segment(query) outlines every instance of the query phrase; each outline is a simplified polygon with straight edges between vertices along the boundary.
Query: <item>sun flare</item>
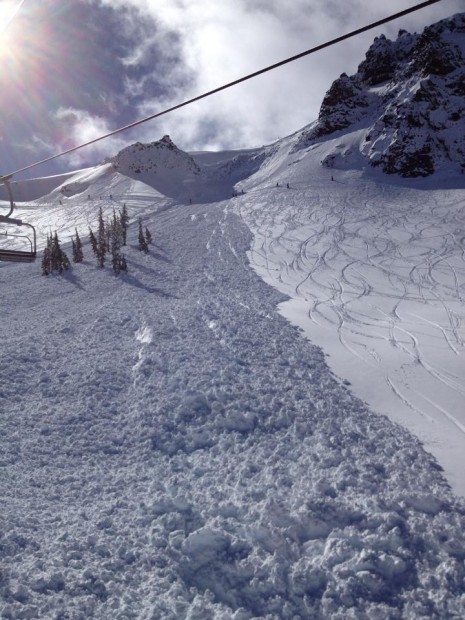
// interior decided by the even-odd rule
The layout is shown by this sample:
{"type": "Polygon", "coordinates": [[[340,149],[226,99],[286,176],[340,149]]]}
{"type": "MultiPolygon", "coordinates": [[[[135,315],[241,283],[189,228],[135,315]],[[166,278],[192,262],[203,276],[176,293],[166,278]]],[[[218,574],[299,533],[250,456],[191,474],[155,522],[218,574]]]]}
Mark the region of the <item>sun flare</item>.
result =
{"type": "Polygon", "coordinates": [[[5,31],[21,7],[25,0],[16,1],[10,0],[0,0],[0,37],[3,37],[5,31]]]}

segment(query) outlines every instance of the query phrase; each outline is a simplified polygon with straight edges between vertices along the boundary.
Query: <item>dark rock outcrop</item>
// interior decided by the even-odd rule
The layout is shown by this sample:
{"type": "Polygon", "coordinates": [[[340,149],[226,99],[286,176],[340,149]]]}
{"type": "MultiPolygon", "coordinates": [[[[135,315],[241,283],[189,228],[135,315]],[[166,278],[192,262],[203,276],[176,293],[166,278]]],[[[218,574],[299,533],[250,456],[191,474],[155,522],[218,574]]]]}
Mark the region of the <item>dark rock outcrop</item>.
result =
{"type": "MultiPolygon", "coordinates": [[[[317,123],[302,133],[296,148],[305,147],[312,141],[342,130],[363,128],[365,133],[361,141],[360,152],[373,165],[388,174],[398,174],[405,177],[428,176],[445,165],[460,171],[465,167],[465,12],[427,27],[421,34],[410,34],[402,29],[394,42],[382,36],[376,38],[353,76],[344,74],[335,80],[323,100],[317,123]]],[[[328,158],[335,165],[335,158],[328,158]]]]}

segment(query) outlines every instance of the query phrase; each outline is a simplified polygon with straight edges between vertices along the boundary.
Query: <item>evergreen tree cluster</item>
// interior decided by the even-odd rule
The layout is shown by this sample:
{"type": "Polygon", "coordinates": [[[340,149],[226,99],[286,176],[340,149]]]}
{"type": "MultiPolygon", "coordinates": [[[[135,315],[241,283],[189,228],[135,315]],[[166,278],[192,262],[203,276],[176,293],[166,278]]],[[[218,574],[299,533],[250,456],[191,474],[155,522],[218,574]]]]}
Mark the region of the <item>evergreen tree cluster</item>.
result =
{"type": "Polygon", "coordinates": [[[47,245],[44,250],[42,261],[42,275],[48,275],[53,272],[61,273],[70,268],[70,262],[66,254],[61,247],[61,245],[56,230],[53,236],[51,232],[47,237],[47,245]]]}
{"type": "Polygon", "coordinates": [[[117,214],[113,209],[113,219],[104,222],[102,208],[100,207],[99,214],[97,235],[89,227],[89,237],[92,249],[97,259],[97,263],[100,268],[104,267],[107,254],[111,254],[112,267],[115,272],[127,271],[127,263],[125,258],[121,251],[122,246],[126,245],[127,231],[129,223],[130,222],[125,204],[122,211],[117,214]]]}
{"type": "MultiPolygon", "coordinates": [[[[124,255],[121,251],[122,247],[126,245],[129,220],[126,204],[124,204],[122,210],[117,213],[114,208],[112,218],[104,221],[102,208],[100,207],[98,219],[98,228],[96,234],[89,226],[89,239],[92,250],[96,257],[98,266],[104,268],[107,255],[111,255],[111,262],[113,270],[117,273],[123,271],[127,272],[127,263],[124,255]]],[[[55,271],[61,273],[70,267],[70,262],[66,254],[61,248],[57,233],[47,238],[47,246],[44,251],[42,262],[42,274],[47,275],[55,271]]],[[[138,249],[149,254],[149,246],[152,242],[152,235],[148,227],[143,228],[142,221],[139,217],[138,249]]],[[[74,264],[82,262],[84,257],[82,242],[76,228],[72,242],[72,256],[74,264]]]]}

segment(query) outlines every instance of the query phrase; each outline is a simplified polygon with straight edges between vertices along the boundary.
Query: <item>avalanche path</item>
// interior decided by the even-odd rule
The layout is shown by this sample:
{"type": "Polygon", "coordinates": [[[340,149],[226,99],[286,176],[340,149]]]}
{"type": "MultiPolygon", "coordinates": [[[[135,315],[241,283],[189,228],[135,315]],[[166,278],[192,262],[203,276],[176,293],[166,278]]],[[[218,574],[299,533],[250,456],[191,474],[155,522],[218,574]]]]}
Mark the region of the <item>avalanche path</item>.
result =
{"type": "MultiPolygon", "coordinates": [[[[143,215],[155,237],[150,256],[137,252],[135,224],[127,253],[129,274],[118,277],[94,266],[87,246],[86,261],[67,275],[41,278],[35,266],[1,265],[3,319],[1,323],[0,462],[2,470],[0,616],[5,619],[34,618],[120,620],[355,618],[464,618],[464,507],[452,494],[436,464],[417,439],[382,415],[375,415],[328,370],[323,352],[300,336],[300,331],[276,312],[276,305],[286,299],[249,268],[247,253],[253,238],[234,211],[238,202],[167,207],[155,214],[155,203],[131,201],[131,218],[143,215]]],[[[370,294],[370,280],[360,266],[338,271],[330,282],[315,268],[305,281],[300,264],[310,259],[323,268],[340,245],[359,262],[360,254],[348,247],[351,237],[342,233],[344,214],[333,212],[296,242],[299,252],[268,268],[290,273],[300,292],[311,279],[327,292],[327,306],[311,303],[313,315],[339,324],[342,339],[353,299],[370,294]],[[327,250],[311,249],[305,238],[330,234],[333,242],[327,250]],[[349,282],[354,294],[343,293],[349,282]]],[[[416,354],[413,336],[403,336],[394,326],[396,301],[387,297],[385,323],[397,344],[416,354]]],[[[408,281],[428,295],[421,283],[438,275],[425,249],[425,276],[401,274],[408,298],[408,281]]],[[[393,246],[387,232],[378,237],[380,249],[393,246]]],[[[451,326],[449,349],[461,347],[451,326]]],[[[278,236],[262,241],[265,248],[282,243],[278,236]]],[[[447,286],[455,287],[452,267],[447,269],[447,286]]],[[[282,235],[288,235],[291,216],[283,220],[282,235]]],[[[369,270],[376,260],[371,253],[363,258],[369,270]]],[[[390,271],[397,252],[389,252],[390,271]]]]}

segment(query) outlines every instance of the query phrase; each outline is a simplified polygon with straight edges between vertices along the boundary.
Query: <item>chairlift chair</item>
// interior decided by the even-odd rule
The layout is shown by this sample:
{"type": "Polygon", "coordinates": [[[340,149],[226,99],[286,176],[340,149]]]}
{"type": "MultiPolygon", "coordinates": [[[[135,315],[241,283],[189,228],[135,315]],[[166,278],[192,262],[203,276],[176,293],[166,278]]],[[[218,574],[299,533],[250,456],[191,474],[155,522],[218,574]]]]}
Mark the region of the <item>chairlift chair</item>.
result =
{"type": "Polygon", "coordinates": [[[9,232],[3,233],[7,237],[11,237],[24,240],[24,243],[28,249],[24,250],[12,249],[0,246],[0,261],[19,262],[31,262],[35,261],[37,255],[36,236],[36,230],[32,225],[19,219],[11,217],[15,206],[13,200],[12,190],[9,182],[11,177],[0,177],[0,181],[6,186],[10,202],[10,210],[6,216],[0,216],[0,224],[12,225],[16,227],[27,226],[32,230],[32,234],[21,234],[9,232]]]}

